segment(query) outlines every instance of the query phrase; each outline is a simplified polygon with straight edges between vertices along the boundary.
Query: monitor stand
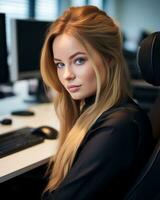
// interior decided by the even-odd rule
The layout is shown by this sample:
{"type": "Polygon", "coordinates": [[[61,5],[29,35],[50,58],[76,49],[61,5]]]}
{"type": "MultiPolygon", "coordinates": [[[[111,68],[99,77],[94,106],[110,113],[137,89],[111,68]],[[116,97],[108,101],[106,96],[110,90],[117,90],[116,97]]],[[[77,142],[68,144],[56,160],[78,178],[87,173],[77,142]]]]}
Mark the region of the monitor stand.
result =
{"type": "Polygon", "coordinates": [[[40,79],[37,80],[38,82],[36,86],[32,84],[29,84],[28,91],[29,96],[30,94],[31,99],[25,100],[23,101],[30,103],[48,103],[50,102],[49,98],[48,98],[46,93],[44,84],[42,80],[43,79],[38,78],[40,79]]]}
{"type": "Polygon", "coordinates": [[[3,98],[15,96],[14,92],[13,91],[13,87],[12,86],[8,86],[2,85],[4,86],[0,86],[0,99],[4,99],[3,98]]]}

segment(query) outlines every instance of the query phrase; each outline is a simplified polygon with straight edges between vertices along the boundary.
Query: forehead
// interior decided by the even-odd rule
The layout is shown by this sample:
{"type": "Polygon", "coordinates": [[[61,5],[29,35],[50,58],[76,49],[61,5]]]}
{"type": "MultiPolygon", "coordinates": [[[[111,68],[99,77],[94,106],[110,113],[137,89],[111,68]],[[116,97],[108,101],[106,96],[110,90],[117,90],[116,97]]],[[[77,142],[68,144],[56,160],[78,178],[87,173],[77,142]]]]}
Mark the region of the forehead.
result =
{"type": "Polygon", "coordinates": [[[75,38],[72,36],[70,36],[66,34],[63,34],[58,36],[54,39],[52,47],[54,56],[56,58],[60,58],[66,56],[70,56],[70,55],[75,53],[78,52],[82,52],[87,54],[86,50],[85,49],[81,43],[75,38]]]}

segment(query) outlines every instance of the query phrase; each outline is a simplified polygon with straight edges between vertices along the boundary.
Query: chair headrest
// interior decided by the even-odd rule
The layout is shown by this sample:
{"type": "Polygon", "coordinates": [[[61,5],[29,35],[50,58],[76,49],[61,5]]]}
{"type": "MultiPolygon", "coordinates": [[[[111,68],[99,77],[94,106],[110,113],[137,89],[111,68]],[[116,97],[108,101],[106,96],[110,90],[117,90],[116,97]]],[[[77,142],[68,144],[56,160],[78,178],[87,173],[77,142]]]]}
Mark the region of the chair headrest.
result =
{"type": "Polygon", "coordinates": [[[160,32],[154,32],[144,39],[140,44],[137,54],[137,63],[141,71],[142,77],[148,82],[156,86],[159,86],[160,84],[160,32]]]}

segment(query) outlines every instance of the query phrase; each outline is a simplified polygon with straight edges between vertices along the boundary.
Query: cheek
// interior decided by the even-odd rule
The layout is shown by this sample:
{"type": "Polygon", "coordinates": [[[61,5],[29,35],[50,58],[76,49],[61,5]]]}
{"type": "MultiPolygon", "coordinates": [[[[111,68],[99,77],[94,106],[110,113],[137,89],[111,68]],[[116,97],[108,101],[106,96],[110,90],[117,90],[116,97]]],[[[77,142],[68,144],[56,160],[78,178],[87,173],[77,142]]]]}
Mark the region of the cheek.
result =
{"type": "Polygon", "coordinates": [[[86,82],[89,82],[87,83],[91,85],[89,86],[94,85],[95,87],[96,83],[96,77],[95,73],[91,67],[85,74],[85,78],[86,82]]]}
{"type": "Polygon", "coordinates": [[[57,71],[57,75],[60,82],[62,83],[62,79],[63,81],[62,76],[62,71],[61,73],[58,69],[57,71]]]}
{"type": "Polygon", "coordinates": [[[62,71],[61,71],[57,69],[57,75],[59,80],[63,85],[63,77],[62,79],[63,76],[62,71]]]}

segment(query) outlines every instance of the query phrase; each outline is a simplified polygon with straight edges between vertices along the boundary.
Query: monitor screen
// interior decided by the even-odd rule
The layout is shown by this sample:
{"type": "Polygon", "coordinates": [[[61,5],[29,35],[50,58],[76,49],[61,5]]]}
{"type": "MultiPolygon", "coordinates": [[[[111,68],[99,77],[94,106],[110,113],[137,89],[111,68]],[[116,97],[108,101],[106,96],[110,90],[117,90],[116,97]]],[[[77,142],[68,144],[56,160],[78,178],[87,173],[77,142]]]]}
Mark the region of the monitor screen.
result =
{"type": "Polygon", "coordinates": [[[0,13],[0,84],[1,84],[5,83],[4,84],[9,82],[9,70],[7,62],[7,52],[6,35],[6,28],[5,19],[5,15],[4,13],[0,13]]]}
{"type": "Polygon", "coordinates": [[[39,78],[40,74],[40,58],[41,50],[45,37],[47,30],[51,23],[51,22],[47,21],[43,21],[27,19],[13,19],[11,23],[12,25],[12,47],[11,56],[12,62],[11,71],[12,69],[11,77],[13,81],[18,80],[24,79],[39,78]]]}

